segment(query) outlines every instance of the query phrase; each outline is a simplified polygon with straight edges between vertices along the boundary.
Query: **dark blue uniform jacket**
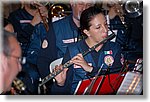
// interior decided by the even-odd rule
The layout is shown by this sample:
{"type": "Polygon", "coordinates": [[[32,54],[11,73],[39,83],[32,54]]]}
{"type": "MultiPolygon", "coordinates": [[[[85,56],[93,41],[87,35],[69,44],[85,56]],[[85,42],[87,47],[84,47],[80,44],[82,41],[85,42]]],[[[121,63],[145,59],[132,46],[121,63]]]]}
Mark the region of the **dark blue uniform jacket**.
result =
{"type": "MultiPolygon", "coordinates": [[[[91,73],[89,73],[83,70],[84,69],[78,66],[72,65],[69,69],[67,73],[67,78],[64,86],[58,86],[55,82],[52,88],[52,94],[73,94],[79,81],[82,80],[87,79],[87,78],[95,76],[99,69],[102,65],[103,64],[102,70],[103,69],[100,74],[105,74],[106,69],[110,68],[110,73],[114,73],[119,72],[122,67],[122,58],[121,50],[120,46],[116,43],[111,42],[107,42],[102,48],[100,51],[96,52],[95,50],[88,54],[84,57],[88,64],[92,66],[94,68],[91,73]],[[108,62],[114,62],[110,65],[107,65],[110,63],[108,62]],[[74,67],[78,67],[79,68],[74,68],[74,67]]],[[[79,53],[82,53],[83,51],[87,51],[89,48],[85,42],[85,40],[83,40],[75,44],[70,45],[68,48],[63,60],[63,64],[79,53]]]]}
{"type": "Polygon", "coordinates": [[[46,48],[42,48],[39,55],[37,65],[38,63],[38,67],[41,77],[43,78],[49,74],[49,66],[51,62],[58,58],[59,58],[63,57],[66,51],[66,49],[68,45],[77,41],[78,36],[80,36],[80,33],[77,27],[73,21],[72,16],[71,14],[70,16],[68,16],[60,20],[56,21],[53,23],[52,24],[52,29],[50,29],[45,39],[48,43],[48,46],[46,48]]]}
{"type": "Polygon", "coordinates": [[[14,30],[17,34],[17,38],[20,43],[23,53],[23,56],[27,57],[27,60],[29,63],[36,64],[37,60],[37,56],[40,48],[41,48],[41,43],[43,39],[44,39],[47,33],[43,25],[43,23],[40,23],[34,27],[30,23],[33,18],[33,16],[28,13],[24,8],[22,10],[21,8],[15,11],[10,14],[9,19],[12,24],[14,28],[14,30]]]}

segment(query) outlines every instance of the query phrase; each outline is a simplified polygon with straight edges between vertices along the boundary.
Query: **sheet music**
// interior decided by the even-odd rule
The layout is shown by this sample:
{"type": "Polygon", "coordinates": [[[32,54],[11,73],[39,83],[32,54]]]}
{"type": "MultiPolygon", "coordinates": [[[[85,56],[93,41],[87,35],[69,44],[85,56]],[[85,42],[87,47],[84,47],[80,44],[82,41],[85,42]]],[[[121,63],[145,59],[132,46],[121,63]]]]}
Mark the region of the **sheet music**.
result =
{"type": "Polygon", "coordinates": [[[143,75],[141,73],[133,72],[127,72],[127,73],[120,87],[117,92],[117,95],[137,95],[141,94],[141,93],[143,89],[143,75]]]}

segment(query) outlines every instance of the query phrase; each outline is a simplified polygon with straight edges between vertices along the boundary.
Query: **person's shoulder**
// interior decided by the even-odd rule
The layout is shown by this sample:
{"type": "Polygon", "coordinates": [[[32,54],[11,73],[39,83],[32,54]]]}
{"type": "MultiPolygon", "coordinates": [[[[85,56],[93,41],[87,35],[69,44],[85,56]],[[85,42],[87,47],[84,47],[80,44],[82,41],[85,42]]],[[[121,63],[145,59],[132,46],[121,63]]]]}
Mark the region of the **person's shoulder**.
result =
{"type": "Polygon", "coordinates": [[[19,8],[15,10],[10,13],[10,15],[14,16],[13,15],[15,16],[17,14],[18,14],[22,12],[22,10],[23,9],[19,8]]]}
{"type": "Polygon", "coordinates": [[[121,47],[118,43],[110,41],[108,42],[110,46],[110,47],[115,48],[121,48],[121,47]]]}
{"type": "Polygon", "coordinates": [[[68,47],[69,48],[73,50],[73,49],[78,47],[82,45],[80,44],[83,44],[83,40],[80,40],[80,41],[73,43],[69,44],[68,47]]]}
{"type": "Polygon", "coordinates": [[[59,20],[54,22],[53,24],[54,26],[57,25],[66,25],[68,23],[71,16],[67,16],[59,20]]]}
{"type": "Polygon", "coordinates": [[[77,46],[77,43],[70,43],[68,46],[68,48],[72,49],[73,48],[77,46]]]}

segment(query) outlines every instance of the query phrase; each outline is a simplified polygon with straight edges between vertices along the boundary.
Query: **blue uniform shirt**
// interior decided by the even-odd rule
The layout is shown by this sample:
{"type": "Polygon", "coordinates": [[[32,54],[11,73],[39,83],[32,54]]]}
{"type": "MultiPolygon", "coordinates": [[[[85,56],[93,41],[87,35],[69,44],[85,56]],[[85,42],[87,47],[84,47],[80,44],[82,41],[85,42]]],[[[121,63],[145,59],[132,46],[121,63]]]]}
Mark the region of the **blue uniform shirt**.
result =
{"type": "Polygon", "coordinates": [[[34,26],[33,27],[30,23],[33,18],[33,16],[28,13],[24,8],[22,10],[21,8],[15,11],[10,14],[9,19],[12,24],[14,28],[14,30],[17,34],[17,38],[20,43],[23,53],[23,56],[27,57],[27,60],[29,63],[36,64],[37,60],[37,55],[39,51],[39,50],[41,47],[41,43],[42,41],[45,37],[47,33],[44,27],[43,23],[39,23],[38,25],[34,26]]]}
{"type": "Polygon", "coordinates": [[[72,18],[72,15],[69,15],[71,16],[65,17],[66,18],[60,20],[53,23],[54,31],[54,32],[56,36],[56,43],[58,54],[57,53],[58,57],[59,58],[63,57],[66,51],[66,49],[68,45],[77,41],[78,36],[80,36],[80,32],[79,32],[77,27],[74,22],[72,18]]]}
{"type": "Polygon", "coordinates": [[[28,13],[24,8],[19,8],[19,9],[15,11],[10,14],[9,19],[12,24],[14,28],[14,30],[17,34],[17,38],[20,43],[22,50],[23,55],[21,56],[26,57],[26,63],[22,66],[23,68],[22,72],[23,72],[27,73],[25,77],[24,76],[20,76],[22,80],[25,82],[28,89],[32,94],[37,94],[37,90],[39,75],[36,64],[37,64],[37,58],[39,51],[40,50],[42,41],[45,37],[47,32],[46,31],[44,27],[43,23],[40,23],[35,26],[32,26],[30,23],[33,18],[33,16],[28,13]]]}
{"type": "Polygon", "coordinates": [[[41,77],[43,78],[49,74],[49,66],[51,62],[58,58],[59,58],[63,57],[66,51],[66,49],[68,45],[77,41],[78,36],[80,36],[80,33],[72,18],[72,15],[68,16],[64,18],[53,23],[52,24],[50,29],[46,37],[43,42],[43,44],[45,40],[48,44],[49,45],[45,48],[42,48],[39,55],[37,65],[38,63],[38,67],[41,77]]]}
{"type": "MultiPolygon", "coordinates": [[[[87,63],[93,67],[93,69],[91,73],[89,73],[85,71],[81,68],[78,66],[72,65],[69,69],[67,73],[67,78],[64,86],[58,86],[55,82],[52,88],[52,94],[73,94],[79,81],[88,78],[87,75],[91,75],[88,77],[92,77],[96,75],[98,71],[102,64],[104,64],[102,68],[104,70],[99,74],[105,74],[106,69],[110,68],[110,73],[114,73],[119,72],[122,67],[122,58],[121,49],[119,45],[119,44],[111,42],[106,42],[108,43],[104,44],[101,50],[97,52],[96,51],[92,51],[92,52],[88,54],[84,57],[87,63]],[[114,62],[111,64],[110,66],[110,62],[114,62]],[[75,67],[79,67],[80,68],[75,68],[75,67]]],[[[83,40],[75,44],[71,44],[68,48],[68,49],[64,57],[63,62],[64,63],[71,59],[71,58],[79,53],[82,53],[83,51],[87,51],[88,47],[89,48],[85,42],[85,40],[83,40]]]]}

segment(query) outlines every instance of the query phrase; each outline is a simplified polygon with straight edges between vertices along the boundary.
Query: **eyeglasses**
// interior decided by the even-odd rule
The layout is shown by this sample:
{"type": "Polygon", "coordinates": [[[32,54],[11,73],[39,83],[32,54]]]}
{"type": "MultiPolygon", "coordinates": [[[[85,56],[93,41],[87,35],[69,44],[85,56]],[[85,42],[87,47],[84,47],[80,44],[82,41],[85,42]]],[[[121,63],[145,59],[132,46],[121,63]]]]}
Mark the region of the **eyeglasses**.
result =
{"type": "Polygon", "coordinates": [[[26,57],[19,57],[12,55],[8,55],[11,57],[18,59],[19,63],[21,64],[25,64],[26,62],[26,57]]]}

